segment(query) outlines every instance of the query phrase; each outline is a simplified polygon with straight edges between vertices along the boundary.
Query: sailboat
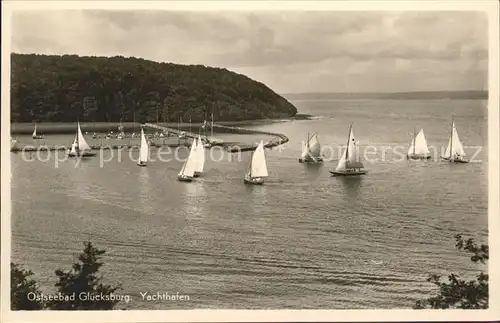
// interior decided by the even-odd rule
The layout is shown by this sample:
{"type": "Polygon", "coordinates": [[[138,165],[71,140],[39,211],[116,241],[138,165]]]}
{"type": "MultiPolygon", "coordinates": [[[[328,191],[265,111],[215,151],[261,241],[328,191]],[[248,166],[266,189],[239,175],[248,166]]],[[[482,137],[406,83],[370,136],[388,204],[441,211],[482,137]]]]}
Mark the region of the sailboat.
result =
{"type": "Polygon", "coordinates": [[[417,160],[422,159],[430,159],[431,157],[430,152],[428,148],[423,129],[420,130],[416,136],[415,133],[415,128],[414,130],[414,135],[409,148],[407,155],[407,159],[417,160]]]}
{"type": "Polygon", "coordinates": [[[141,138],[140,151],[139,160],[137,164],[139,166],[146,166],[147,163],[149,158],[149,147],[146,139],[144,133],[143,128],[141,128],[141,138]]]}
{"type": "Polygon", "coordinates": [[[349,129],[349,133],[346,148],[335,170],[329,172],[335,176],[345,176],[362,175],[367,173],[363,170],[364,166],[358,159],[356,148],[357,145],[355,139],[352,127],[352,124],[349,129]]]}
{"type": "Polygon", "coordinates": [[[188,157],[177,177],[178,180],[181,181],[187,182],[191,182],[194,176],[195,171],[197,167],[197,145],[196,140],[193,140],[188,157]]]}
{"type": "Polygon", "coordinates": [[[466,155],[461,142],[458,135],[453,119],[452,119],[450,139],[445,153],[442,158],[450,162],[467,163],[469,162],[465,157],[466,155]]]}
{"type": "Polygon", "coordinates": [[[17,139],[12,139],[11,137],[11,151],[14,151],[18,149],[18,143],[17,139]]]}
{"type": "Polygon", "coordinates": [[[311,136],[310,137],[308,132],[308,134],[306,143],[303,147],[303,149],[300,159],[299,157],[299,162],[302,163],[316,163],[323,162],[323,159],[321,155],[321,147],[317,137],[317,134],[315,133],[311,136]]]}
{"type": "Polygon", "coordinates": [[[69,157],[87,157],[96,156],[96,153],[91,151],[90,147],[86,141],[82,133],[79,122],[77,122],[77,133],[75,137],[74,141],[68,154],[69,157]]]}
{"type": "Polygon", "coordinates": [[[119,123],[118,129],[119,133],[117,135],[117,139],[121,139],[120,140],[124,138],[125,137],[124,128],[122,123],[122,119],[120,119],[120,125],[119,123]]]}
{"type": "Polygon", "coordinates": [[[197,140],[196,147],[196,162],[197,160],[196,168],[194,173],[194,177],[200,177],[203,172],[205,161],[205,150],[202,141],[200,134],[198,138],[193,140],[197,140]]]}
{"type": "Polygon", "coordinates": [[[183,139],[186,138],[185,133],[185,132],[180,130],[181,117],[179,117],[178,124],[178,137],[179,139],[183,139]]]}
{"type": "Polygon", "coordinates": [[[206,128],[208,125],[208,123],[205,119],[203,126],[203,127],[205,130],[205,134],[206,142],[203,147],[210,148],[213,146],[213,134],[214,116],[212,112],[211,117],[210,127],[211,135],[209,140],[206,134],[206,128]]]}
{"type": "Polygon", "coordinates": [[[268,174],[266,162],[263,141],[261,141],[254,152],[253,152],[251,160],[248,171],[245,175],[244,180],[246,184],[262,185],[265,177],[268,177],[268,174]]]}
{"type": "Polygon", "coordinates": [[[37,135],[37,126],[35,123],[35,126],[32,136],[33,139],[43,139],[43,135],[37,135]]]}

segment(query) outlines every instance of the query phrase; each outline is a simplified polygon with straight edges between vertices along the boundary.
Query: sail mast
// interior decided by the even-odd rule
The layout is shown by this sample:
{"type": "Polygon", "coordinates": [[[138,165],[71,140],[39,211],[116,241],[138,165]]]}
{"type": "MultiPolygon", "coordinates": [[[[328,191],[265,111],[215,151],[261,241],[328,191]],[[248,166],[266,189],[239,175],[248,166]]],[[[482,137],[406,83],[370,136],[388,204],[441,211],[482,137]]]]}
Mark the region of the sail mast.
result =
{"type": "Polygon", "coordinates": [[[454,126],[453,115],[452,117],[451,129],[450,138],[450,159],[452,159],[452,155],[453,141],[453,130],[454,126]]]}
{"type": "Polygon", "coordinates": [[[211,114],[211,136],[210,140],[213,140],[213,132],[214,118],[213,111],[211,114]]]}
{"type": "Polygon", "coordinates": [[[248,173],[250,178],[252,178],[252,166],[253,156],[255,152],[256,151],[254,151],[251,156],[249,166],[249,173],[248,173]]]}
{"type": "Polygon", "coordinates": [[[79,145],[79,136],[80,126],[78,118],[77,119],[77,127],[76,142],[75,149],[77,153],[78,155],[80,150],[79,145]]]}
{"type": "Polygon", "coordinates": [[[414,131],[413,146],[413,154],[415,157],[416,142],[416,128],[414,125],[414,131]]]}
{"type": "Polygon", "coordinates": [[[351,124],[349,129],[348,140],[347,138],[346,153],[346,160],[349,160],[349,153],[348,148],[349,150],[350,137],[352,126],[352,124],[351,124]]]}

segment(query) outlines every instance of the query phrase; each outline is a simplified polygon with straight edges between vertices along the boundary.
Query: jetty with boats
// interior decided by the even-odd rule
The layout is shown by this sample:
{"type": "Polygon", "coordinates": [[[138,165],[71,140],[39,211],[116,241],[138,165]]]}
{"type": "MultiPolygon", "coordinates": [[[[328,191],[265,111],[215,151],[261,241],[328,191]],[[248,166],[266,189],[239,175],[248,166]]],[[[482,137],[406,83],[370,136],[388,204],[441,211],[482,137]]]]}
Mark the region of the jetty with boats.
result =
{"type": "MultiPolygon", "coordinates": [[[[161,134],[166,134],[164,138],[171,137],[177,138],[178,140],[170,142],[157,143],[150,141],[148,146],[157,148],[164,147],[169,147],[190,146],[194,139],[198,138],[203,144],[204,148],[209,148],[213,146],[222,146],[227,152],[234,153],[248,151],[252,151],[256,149],[257,145],[223,141],[211,135],[210,136],[182,130],[151,123],[147,123],[140,125],[143,128],[151,128],[160,131],[161,134]]],[[[290,140],[284,134],[262,131],[240,127],[212,124],[213,128],[220,129],[225,132],[249,134],[263,134],[272,137],[271,140],[264,144],[264,148],[272,149],[272,148],[286,143],[290,140]]],[[[43,151],[70,150],[72,146],[51,146],[36,144],[38,145],[22,145],[18,140],[16,144],[11,146],[11,152],[17,152],[24,151],[28,152],[33,151],[43,151]]],[[[134,144],[115,144],[111,145],[101,140],[102,144],[98,145],[88,145],[88,149],[93,150],[110,149],[114,150],[121,149],[140,149],[140,143],[134,144]]],[[[201,125],[194,125],[200,129],[201,125]]],[[[81,132],[81,125],[78,125],[81,132]]]]}

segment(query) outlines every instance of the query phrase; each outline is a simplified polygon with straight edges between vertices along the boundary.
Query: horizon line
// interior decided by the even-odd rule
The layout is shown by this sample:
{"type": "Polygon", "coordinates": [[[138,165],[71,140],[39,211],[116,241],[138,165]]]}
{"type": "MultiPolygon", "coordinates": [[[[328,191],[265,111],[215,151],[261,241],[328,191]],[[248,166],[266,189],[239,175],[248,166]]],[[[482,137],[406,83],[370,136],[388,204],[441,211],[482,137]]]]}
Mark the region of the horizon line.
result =
{"type": "Polygon", "coordinates": [[[472,92],[480,92],[489,93],[489,89],[471,89],[469,90],[419,90],[397,91],[391,92],[381,91],[375,92],[377,91],[367,91],[335,92],[325,92],[321,91],[315,92],[283,92],[277,94],[283,95],[294,94],[292,95],[301,94],[396,94],[419,93],[449,93],[472,92]]]}

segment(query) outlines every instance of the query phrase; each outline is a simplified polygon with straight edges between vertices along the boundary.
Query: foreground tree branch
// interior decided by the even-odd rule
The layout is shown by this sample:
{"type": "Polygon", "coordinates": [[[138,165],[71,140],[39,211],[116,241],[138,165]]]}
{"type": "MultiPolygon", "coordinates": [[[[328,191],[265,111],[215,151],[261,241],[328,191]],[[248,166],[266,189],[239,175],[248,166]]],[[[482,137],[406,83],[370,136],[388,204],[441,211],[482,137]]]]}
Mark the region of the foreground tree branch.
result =
{"type": "MultiPolygon", "coordinates": [[[[462,279],[457,275],[453,273],[448,275],[448,282],[442,282],[440,275],[432,275],[426,280],[436,285],[439,289],[438,294],[427,299],[418,301],[414,304],[414,309],[422,309],[426,308],[439,309],[447,309],[451,308],[466,309],[487,309],[489,297],[488,286],[488,275],[482,272],[477,275],[475,280],[466,281],[462,279]]],[[[471,261],[475,263],[480,262],[485,264],[489,258],[489,246],[483,244],[477,245],[471,237],[465,241],[461,235],[455,235],[457,250],[465,251],[472,254],[471,261]]]]}

